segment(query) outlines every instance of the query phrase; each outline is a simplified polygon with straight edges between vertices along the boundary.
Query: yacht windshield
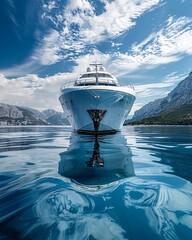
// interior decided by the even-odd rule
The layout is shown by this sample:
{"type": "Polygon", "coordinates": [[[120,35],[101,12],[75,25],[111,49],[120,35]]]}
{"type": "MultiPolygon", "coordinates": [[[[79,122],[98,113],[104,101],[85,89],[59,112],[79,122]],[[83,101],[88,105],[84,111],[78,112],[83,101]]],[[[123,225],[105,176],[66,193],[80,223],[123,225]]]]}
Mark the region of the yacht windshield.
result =
{"type": "MultiPolygon", "coordinates": [[[[83,75],[79,77],[79,79],[92,77],[96,77],[96,74],[94,73],[89,73],[87,74],[83,74],[83,75]]],[[[102,73],[97,73],[97,76],[100,77],[113,78],[110,74],[102,73]]]]}

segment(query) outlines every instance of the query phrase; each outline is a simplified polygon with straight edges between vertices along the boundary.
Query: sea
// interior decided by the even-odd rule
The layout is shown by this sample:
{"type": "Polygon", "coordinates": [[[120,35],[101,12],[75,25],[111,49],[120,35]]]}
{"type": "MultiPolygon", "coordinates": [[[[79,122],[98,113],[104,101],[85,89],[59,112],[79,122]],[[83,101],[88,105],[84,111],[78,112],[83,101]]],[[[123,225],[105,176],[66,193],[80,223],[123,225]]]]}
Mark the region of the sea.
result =
{"type": "Polygon", "coordinates": [[[15,240],[19,239],[30,240],[121,240],[125,239],[136,240],[158,240],[162,239],[171,240],[192,240],[192,126],[124,126],[121,133],[100,136],[80,135],[74,133],[70,127],[47,126],[19,127],[0,127],[0,240],[15,240]]]}

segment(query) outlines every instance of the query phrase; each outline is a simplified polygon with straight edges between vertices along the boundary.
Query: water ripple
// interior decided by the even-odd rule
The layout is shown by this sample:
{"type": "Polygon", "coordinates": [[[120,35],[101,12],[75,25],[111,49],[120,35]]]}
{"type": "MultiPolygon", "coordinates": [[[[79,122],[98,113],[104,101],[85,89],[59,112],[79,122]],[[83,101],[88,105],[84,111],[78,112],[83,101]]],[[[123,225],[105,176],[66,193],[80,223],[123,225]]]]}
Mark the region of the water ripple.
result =
{"type": "Polygon", "coordinates": [[[21,239],[28,240],[49,239],[76,239],[80,240],[91,239],[105,240],[112,239],[125,239],[138,240],[144,238],[148,240],[191,240],[192,232],[192,154],[191,150],[192,144],[192,127],[126,127],[121,134],[106,136],[101,136],[97,139],[90,136],[80,136],[71,132],[70,128],[47,127],[0,128],[0,233],[0,239],[14,240],[21,239]]]}

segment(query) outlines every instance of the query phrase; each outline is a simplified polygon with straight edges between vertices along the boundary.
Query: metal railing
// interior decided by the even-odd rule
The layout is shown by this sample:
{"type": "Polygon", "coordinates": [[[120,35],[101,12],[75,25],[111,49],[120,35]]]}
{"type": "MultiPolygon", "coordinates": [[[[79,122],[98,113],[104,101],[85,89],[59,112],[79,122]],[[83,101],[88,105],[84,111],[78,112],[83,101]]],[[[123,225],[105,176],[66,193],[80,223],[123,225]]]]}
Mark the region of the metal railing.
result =
{"type": "Polygon", "coordinates": [[[63,84],[60,89],[61,89],[61,92],[64,88],[69,87],[73,87],[74,86],[76,81],[71,81],[73,82],[68,82],[63,84]]]}
{"type": "MultiPolygon", "coordinates": [[[[95,78],[93,81],[87,80],[89,79],[85,79],[83,80],[78,80],[70,82],[68,82],[62,85],[61,87],[61,91],[66,88],[68,87],[81,86],[91,86],[96,85],[96,83],[95,78]]],[[[129,84],[125,86],[121,86],[115,81],[106,79],[104,80],[99,80],[99,82],[98,86],[111,86],[122,87],[126,87],[130,88],[134,90],[134,87],[133,86],[129,84]]]]}

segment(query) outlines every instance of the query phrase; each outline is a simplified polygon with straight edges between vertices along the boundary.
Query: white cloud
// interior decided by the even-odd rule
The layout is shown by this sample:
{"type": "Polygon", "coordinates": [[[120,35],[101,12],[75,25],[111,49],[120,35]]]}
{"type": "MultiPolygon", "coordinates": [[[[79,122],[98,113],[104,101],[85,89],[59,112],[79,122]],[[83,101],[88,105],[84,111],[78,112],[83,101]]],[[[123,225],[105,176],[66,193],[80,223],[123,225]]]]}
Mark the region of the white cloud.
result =
{"type": "Polygon", "coordinates": [[[40,63],[43,65],[50,65],[59,61],[63,58],[62,57],[60,53],[60,48],[59,43],[57,46],[57,44],[60,40],[60,35],[57,31],[53,30],[50,34],[44,37],[42,46],[39,52],[39,49],[37,49],[34,54],[36,56],[35,58],[40,60],[40,63]]]}
{"type": "Polygon", "coordinates": [[[51,0],[52,1],[50,1],[46,4],[44,4],[44,8],[48,9],[50,11],[55,8],[56,8],[56,2],[51,0]]]}
{"type": "Polygon", "coordinates": [[[174,72],[170,74],[166,75],[161,82],[159,78],[159,81],[157,82],[148,84],[144,84],[136,85],[135,88],[137,95],[141,98],[149,97],[153,97],[157,98],[157,96],[160,96],[160,98],[165,97],[178,83],[186,77],[186,75],[175,73],[177,72],[174,72]]]}
{"type": "MultiPolygon", "coordinates": [[[[103,1],[105,4],[105,11],[99,15],[96,15],[95,10],[89,1],[85,0],[76,1],[69,1],[63,12],[58,12],[53,16],[50,9],[58,7],[54,1],[50,1],[50,4],[44,5],[46,12],[42,18],[49,18],[56,25],[55,30],[50,31],[50,33],[44,37],[39,48],[35,50],[33,56],[28,60],[29,65],[28,70],[35,68],[35,63],[39,62],[42,65],[50,65],[65,59],[69,58],[79,63],[78,59],[82,59],[81,54],[88,57],[93,55],[90,48],[86,47],[89,45],[94,48],[94,44],[100,41],[106,40],[108,38],[116,37],[134,25],[134,20],[142,14],[154,6],[157,6],[160,1],[130,1],[125,0],[107,1],[103,1]]],[[[185,17],[175,18],[177,17],[169,17],[166,24],[163,28],[156,32],[151,33],[148,37],[138,44],[132,46],[131,51],[125,54],[116,52],[110,55],[111,60],[110,69],[119,77],[128,73],[133,72],[140,68],[151,69],[159,65],[177,61],[181,59],[183,54],[192,54],[192,19],[185,17]]],[[[16,71],[20,72],[19,67],[16,71]]],[[[109,53],[106,57],[109,58],[109,53]]],[[[6,75],[5,71],[2,72],[6,75]]]]}
{"type": "Polygon", "coordinates": [[[134,20],[140,16],[145,12],[161,1],[159,0],[153,0],[143,1],[131,0],[126,0],[104,1],[105,5],[105,11],[99,15],[96,15],[94,7],[90,3],[90,2],[86,0],[82,0],[78,1],[72,0],[66,9],[64,13],[66,27],[70,28],[71,24],[77,23],[80,28],[79,33],[81,37],[86,38],[83,40],[88,42],[93,43],[103,40],[109,37],[114,37],[120,35],[124,31],[129,29],[135,24],[134,20]],[[75,11],[78,9],[80,11],[75,11]]]}
{"type": "Polygon", "coordinates": [[[185,17],[181,17],[177,19],[174,17],[169,17],[166,24],[163,28],[156,32],[152,33],[145,39],[137,45],[133,45],[130,52],[125,54],[117,52],[111,55],[111,68],[114,73],[119,77],[137,71],[138,69],[147,70],[155,68],[162,64],[166,64],[178,61],[185,55],[192,55],[192,19],[185,17]]]}
{"type": "MultiPolygon", "coordinates": [[[[45,12],[42,16],[42,19],[47,19],[51,20],[55,28],[41,40],[39,48],[35,50],[33,54],[25,64],[6,70],[2,70],[2,73],[7,76],[13,75],[17,76],[23,73],[30,73],[39,67],[39,65],[50,65],[65,59],[69,59],[74,61],[82,66],[80,60],[87,63],[87,60],[82,60],[97,55],[101,56],[101,54],[93,54],[94,44],[109,38],[114,38],[119,35],[128,30],[135,24],[134,20],[153,7],[160,6],[161,0],[149,0],[142,1],[130,0],[116,0],[114,1],[102,0],[105,6],[103,13],[97,15],[93,5],[87,0],[72,0],[62,9],[56,1],[50,0],[44,7],[45,12]],[[53,15],[51,9],[57,12],[53,15]]],[[[177,17],[169,17],[164,27],[158,31],[152,33],[145,39],[138,44],[133,46],[128,53],[124,54],[118,52],[107,54],[102,54],[105,60],[98,58],[105,64],[107,59],[107,65],[109,70],[118,77],[125,75],[140,69],[151,69],[163,64],[166,64],[180,60],[184,54],[192,55],[192,19],[185,17],[175,18],[177,17]]],[[[120,44],[111,42],[114,47],[120,44]]]]}
{"type": "Polygon", "coordinates": [[[42,18],[51,20],[55,26],[55,30],[51,31],[48,36],[44,38],[42,44],[43,48],[38,49],[35,53],[40,52],[38,58],[42,64],[51,64],[60,61],[60,60],[68,57],[69,52],[73,51],[74,57],[80,52],[85,50],[86,47],[90,45],[94,45],[109,38],[117,37],[135,25],[134,20],[153,7],[158,4],[162,0],[147,0],[143,1],[133,0],[102,1],[105,5],[103,13],[99,15],[96,14],[94,7],[88,0],[70,0],[62,12],[57,6],[50,1],[50,4],[44,5],[45,12],[42,16],[42,18]],[[58,13],[53,15],[50,13],[50,5],[58,9],[58,13]]]}
{"type": "Polygon", "coordinates": [[[120,42],[114,43],[116,42],[111,41],[111,46],[114,47],[118,47],[123,45],[123,43],[118,43],[120,42]]]}
{"type": "Polygon", "coordinates": [[[15,76],[14,77],[20,76],[24,76],[23,75],[31,73],[38,69],[39,65],[36,64],[36,59],[38,58],[33,56],[24,63],[19,65],[17,65],[13,67],[2,69],[1,68],[1,72],[4,76],[9,77],[15,76]]]}
{"type": "Polygon", "coordinates": [[[1,74],[0,75],[0,87],[1,89],[0,102],[10,104],[35,108],[40,110],[42,109],[51,108],[61,110],[61,107],[58,99],[61,85],[65,83],[70,81],[74,81],[77,76],[76,74],[68,73],[63,74],[57,74],[53,76],[41,78],[34,74],[30,74],[23,77],[8,79],[1,74]]]}
{"type": "Polygon", "coordinates": [[[177,19],[174,17],[169,17],[165,26],[159,31],[153,33],[140,43],[132,48],[132,56],[136,57],[141,59],[140,63],[153,64],[165,64],[170,62],[177,61],[181,58],[183,54],[187,54],[192,55],[192,19],[185,17],[181,17],[177,19]]]}

